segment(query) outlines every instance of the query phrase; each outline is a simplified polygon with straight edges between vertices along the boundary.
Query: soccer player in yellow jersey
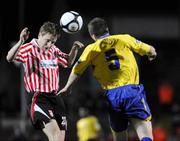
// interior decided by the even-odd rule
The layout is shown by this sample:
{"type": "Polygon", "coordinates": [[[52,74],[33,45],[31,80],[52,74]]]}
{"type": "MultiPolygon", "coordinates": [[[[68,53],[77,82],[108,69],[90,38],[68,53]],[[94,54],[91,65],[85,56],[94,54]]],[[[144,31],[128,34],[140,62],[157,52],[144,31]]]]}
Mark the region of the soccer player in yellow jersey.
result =
{"type": "Polygon", "coordinates": [[[79,109],[79,113],[80,119],[78,120],[76,126],[77,124],[77,134],[79,141],[96,141],[100,138],[101,128],[100,124],[97,117],[93,115],[90,114],[88,109],[84,107],[80,107],[79,109]]]}
{"type": "Polygon", "coordinates": [[[109,103],[110,107],[109,113],[110,125],[113,132],[113,136],[115,141],[127,141],[127,132],[128,124],[132,123],[136,131],[140,141],[153,141],[152,129],[151,118],[151,113],[147,102],[144,88],[143,84],[139,84],[139,73],[138,68],[133,52],[134,52],[142,56],[147,55],[150,61],[154,59],[157,55],[154,47],[142,42],[127,34],[110,35],[109,30],[107,24],[104,19],[98,18],[93,18],[88,24],[88,28],[90,35],[95,42],[87,46],[80,57],[78,61],[73,68],[67,83],[63,89],[58,93],[60,94],[68,92],[73,83],[78,79],[88,66],[92,66],[93,70],[93,74],[100,84],[105,91],[106,89],[105,95],[109,103]]]}

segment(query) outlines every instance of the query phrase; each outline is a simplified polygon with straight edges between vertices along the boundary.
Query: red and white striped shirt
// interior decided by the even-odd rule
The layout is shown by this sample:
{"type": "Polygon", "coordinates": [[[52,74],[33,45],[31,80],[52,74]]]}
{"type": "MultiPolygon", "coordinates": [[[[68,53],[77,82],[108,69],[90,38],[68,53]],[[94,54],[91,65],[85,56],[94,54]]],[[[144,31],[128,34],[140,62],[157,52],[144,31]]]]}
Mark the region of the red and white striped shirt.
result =
{"type": "Polygon", "coordinates": [[[62,65],[63,67],[67,67],[68,62],[67,61],[67,54],[64,53],[59,50],[56,46],[52,46],[50,49],[46,50],[47,51],[41,49],[38,45],[35,38],[29,43],[25,44],[20,47],[17,54],[15,58],[16,61],[23,63],[24,71],[24,79],[25,87],[28,92],[45,92],[49,93],[55,91],[56,93],[59,89],[59,65],[62,65]]]}

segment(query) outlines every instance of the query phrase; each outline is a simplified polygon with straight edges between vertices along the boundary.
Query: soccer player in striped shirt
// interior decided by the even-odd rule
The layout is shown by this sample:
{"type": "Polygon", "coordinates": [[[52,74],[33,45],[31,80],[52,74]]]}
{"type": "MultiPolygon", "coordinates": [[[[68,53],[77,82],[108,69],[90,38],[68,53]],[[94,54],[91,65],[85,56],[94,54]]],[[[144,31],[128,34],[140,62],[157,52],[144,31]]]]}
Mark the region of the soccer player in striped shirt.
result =
{"type": "Polygon", "coordinates": [[[44,23],[41,27],[39,31],[38,39],[33,38],[31,42],[24,44],[24,42],[28,39],[29,35],[28,28],[24,28],[21,32],[19,41],[10,49],[6,57],[9,62],[13,61],[17,61],[23,64],[24,70],[24,80],[25,86],[27,93],[27,101],[29,113],[33,124],[35,128],[40,129],[45,133],[50,141],[64,141],[65,137],[65,132],[67,124],[66,117],[65,109],[63,101],[60,97],[56,95],[59,89],[59,67],[60,65],[65,68],[72,65],[78,52],[78,49],[84,46],[81,42],[77,41],[74,42],[71,50],[69,54],[66,54],[60,51],[60,49],[55,46],[55,42],[56,42],[60,35],[60,31],[58,25],[48,21],[44,23]]]}
{"type": "Polygon", "coordinates": [[[76,79],[78,79],[88,66],[92,66],[93,70],[93,74],[100,84],[105,91],[105,95],[108,101],[110,106],[109,115],[110,123],[115,141],[126,141],[128,136],[127,137],[127,132],[128,124],[132,123],[134,126],[140,141],[153,141],[151,118],[151,112],[148,105],[146,98],[145,91],[143,85],[139,83],[139,73],[138,68],[133,52],[134,52],[142,56],[147,55],[150,61],[154,59],[157,55],[155,50],[153,46],[147,44],[142,42],[127,34],[110,35],[109,30],[107,24],[104,19],[98,18],[94,18],[88,23],[88,28],[90,35],[95,42],[87,46],[80,57],[78,61],[73,68],[68,80],[65,86],[58,94],[62,94],[67,92],[76,79]]]}

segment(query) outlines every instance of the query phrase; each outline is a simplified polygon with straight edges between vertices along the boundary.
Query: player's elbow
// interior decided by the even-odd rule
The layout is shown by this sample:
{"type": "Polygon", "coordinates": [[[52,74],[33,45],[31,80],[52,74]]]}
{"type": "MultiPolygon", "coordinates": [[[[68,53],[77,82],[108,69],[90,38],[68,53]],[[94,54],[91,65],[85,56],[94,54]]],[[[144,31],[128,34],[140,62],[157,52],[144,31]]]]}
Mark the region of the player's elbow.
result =
{"type": "Polygon", "coordinates": [[[67,68],[71,68],[72,66],[73,65],[69,64],[68,63],[67,68]]]}
{"type": "Polygon", "coordinates": [[[72,67],[74,63],[74,59],[69,58],[67,64],[68,68],[72,67]]]}
{"type": "Polygon", "coordinates": [[[8,62],[12,62],[13,60],[13,56],[12,58],[9,54],[9,52],[6,57],[6,59],[8,62]]]}
{"type": "Polygon", "coordinates": [[[71,68],[72,66],[72,62],[68,61],[66,65],[67,68],[71,68]]]}

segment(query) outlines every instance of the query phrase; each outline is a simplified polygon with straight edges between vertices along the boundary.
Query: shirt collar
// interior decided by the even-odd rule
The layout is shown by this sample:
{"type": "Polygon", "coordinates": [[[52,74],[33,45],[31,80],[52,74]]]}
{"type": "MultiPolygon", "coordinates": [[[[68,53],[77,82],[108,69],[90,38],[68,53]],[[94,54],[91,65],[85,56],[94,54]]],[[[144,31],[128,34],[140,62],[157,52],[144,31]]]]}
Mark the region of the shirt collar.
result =
{"type": "Polygon", "coordinates": [[[108,33],[106,33],[106,34],[100,37],[99,39],[102,39],[111,35],[108,33]]]}
{"type": "Polygon", "coordinates": [[[37,43],[37,39],[34,38],[34,40],[33,38],[31,42],[34,46],[39,47],[37,43]]]}

